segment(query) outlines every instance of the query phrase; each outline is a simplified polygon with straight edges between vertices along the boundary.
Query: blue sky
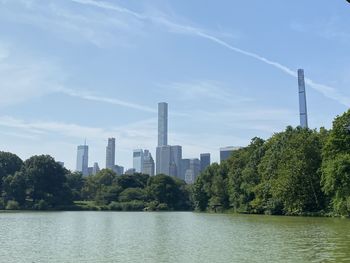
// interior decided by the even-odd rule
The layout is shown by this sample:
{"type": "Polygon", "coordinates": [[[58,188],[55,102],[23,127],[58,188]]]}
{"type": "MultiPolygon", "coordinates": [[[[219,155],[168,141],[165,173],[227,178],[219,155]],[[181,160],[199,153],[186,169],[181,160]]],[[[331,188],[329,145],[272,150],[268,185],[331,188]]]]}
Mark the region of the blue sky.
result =
{"type": "Polygon", "coordinates": [[[254,135],[266,138],[290,125],[297,126],[299,122],[296,70],[304,67],[307,80],[307,94],[310,128],[331,127],[332,118],[350,108],[350,5],[344,0],[247,1],[225,0],[220,1],[138,0],[0,0],[0,150],[16,152],[23,160],[35,154],[49,154],[66,163],[67,168],[75,169],[76,147],[86,139],[90,147],[90,166],[95,160],[104,168],[107,137],[117,137],[117,163],[127,167],[132,166],[132,149],[147,148],[154,154],[157,140],[157,102],[164,101],[169,102],[169,144],[182,144],[184,157],[195,158],[202,152],[211,152],[213,161],[218,161],[219,147],[231,145],[246,146],[254,135]]]}

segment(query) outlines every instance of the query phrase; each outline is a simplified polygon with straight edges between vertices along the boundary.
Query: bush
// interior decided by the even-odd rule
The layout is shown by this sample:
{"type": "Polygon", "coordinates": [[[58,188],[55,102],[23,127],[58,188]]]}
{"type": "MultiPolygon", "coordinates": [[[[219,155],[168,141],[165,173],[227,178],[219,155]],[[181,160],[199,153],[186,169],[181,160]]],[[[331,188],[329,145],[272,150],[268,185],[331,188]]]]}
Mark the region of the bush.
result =
{"type": "Polygon", "coordinates": [[[41,199],[39,202],[34,205],[34,209],[37,210],[47,210],[49,209],[49,205],[48,204],[45,200],[41,199]]]}
{"type": "Polygon", "coordinates": [[[8,201],[6,206],[6,210],[19,210],[20,208],[19,203],[17,201],[11,200],[9,201],[8,201]]]}
{"type": "Polygon", "coordinates": [[[165,203],[161,203],[157,206],[157,210],[160,211],[168,211],[169,209],[168,205],[165,203]]]}
{"type": "Polygon", "coordinates": [[[145,209],[145,205],[144,202],[140,201],[132,201],[128,202],[112,202],[108,207],[110,210],[115,211],[142,211],[145,209]]]}
{"type": "Polygon", "coordinates": [[[5,208],[5,202],[1,197],[0,199],[0,210],[6,209],[5,208]]]}

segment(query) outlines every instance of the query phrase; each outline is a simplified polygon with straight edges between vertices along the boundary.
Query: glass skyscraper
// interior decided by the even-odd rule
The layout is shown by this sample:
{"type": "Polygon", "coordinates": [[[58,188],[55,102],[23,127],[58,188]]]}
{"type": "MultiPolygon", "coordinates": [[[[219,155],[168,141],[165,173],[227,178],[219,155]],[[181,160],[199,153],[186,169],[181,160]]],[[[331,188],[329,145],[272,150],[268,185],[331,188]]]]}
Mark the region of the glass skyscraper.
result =
{"type": "Polygon", "coordinates": [[[133,151],[133,170],[134,168],[136,173],[141,173],[143,172],[144,154],[142,149],[138,149],[133,151]]]}
{"type": "Polygon", "coordinates": [[[211,159],[210,153],[203,153],[201,154],[200,155],[200,170],[201,172],[205,170],[209,165],[210,167],[211,159]]]}
{"type": "Polygon", "coordinates": [[[115,164],[115,138],[109,138],[108,140],[108,144],[106,148],[106,168],[108,169],[112,169],[113,171],[115,164]]]}
{"type": "Polygon", "coordinates": [[[88,164],[88,145],[79,145],[77,149],[77,160],[76,169],[77,171],[82,173],[84,176],[88,176],[89,175],[88,164]]]}

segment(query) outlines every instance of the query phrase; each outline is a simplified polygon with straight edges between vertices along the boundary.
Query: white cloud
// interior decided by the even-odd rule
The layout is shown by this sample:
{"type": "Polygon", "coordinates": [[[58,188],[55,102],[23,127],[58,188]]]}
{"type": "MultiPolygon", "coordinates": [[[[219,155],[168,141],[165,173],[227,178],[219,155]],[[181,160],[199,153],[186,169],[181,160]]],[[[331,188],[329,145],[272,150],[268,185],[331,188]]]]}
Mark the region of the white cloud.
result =
{"type": "Polygon", "coordinates": [[[18,50],[16,50],[16,54],[12,49],[0,47],[0,77],[1,81],[0,90],[1,95],[0,98],[0,107],[4,107],[10,105],[15,104],[51,93],[55,89],[56,89],[60,80],[60,76],[63,76],[62,72],[52,63],[45,60],[36,60],[24,55],[18,50]]]}
{"type": "Polygon", "coordinates": [[[175,93],[178,98],[185,100],[198,100],[209,99],[211,101],[228,104],[232,105],[232,103],[237,102],[244,102],[253,101],[253,99],[241,96],[234,94],[231,89],[226,88],[222,83],[214,81],[194,81],[190,82],[176,82],[164,85],[159,85],[160,87],[165,88],[167,93],[175,93]]]}
{"type": "Polygon", "coordinates": [[[113,16],[99,12],[95,12],[91,10],[86,11],[80,8],[79,14],[66,7],[65,1],[45,1],[45,4],[41,1],[14,0],[3,2],[2,19],[15,23],[34,26],[46,31],[53,36],[72,43],[89,43],[99,48],[112,47],[116,45],[127,47],[134,45],[133,40],[128,38],[134,35],[144,35],[144,30],[141,23],[136,19],[126,16],[113,16]]]}
{"type": "MultiPolygon", "coordinates": [[[[171,21],[166,16],[151,16],[133,11],[115,4],[111,4],[107,2],[91,0],[70,0],[73,2],[79,3],[84,5],[88,5],[129,15],[142,21],[148,21],[158,25],[164,26],[168,31],[180,34],[183,34],[195,36],[209,40],[232,51],[254,59],[273,67],[292,77],[297,78],[296,70],[294,70],[278,62],[269,59],[261,55],[236,47],[212,34],[207,33],[207,31],[196,27],[181,24],[171,21]]],[[[338,102],[346,106],[350,107],[350,98],[346,97],[338,92],[335,88],[322,84],[316,82],[311,79],[306,79],[307,84],[312,88],[325,96],[338,102]]]]}
{"type": "Polygon", "coordinates": [[[58,92],[62,93],[69,96],[79,98],[85,100],[94,101],[98,102],[111,104],[138,110],[146,112],[156,113],[157,112],[155,108],[153,108],[134,103],[121,100],[115,98],[99,96],[95,95],[90,92],[86,91],[77,91],[65,88],[58,88],[57,91],[58,92]]]}

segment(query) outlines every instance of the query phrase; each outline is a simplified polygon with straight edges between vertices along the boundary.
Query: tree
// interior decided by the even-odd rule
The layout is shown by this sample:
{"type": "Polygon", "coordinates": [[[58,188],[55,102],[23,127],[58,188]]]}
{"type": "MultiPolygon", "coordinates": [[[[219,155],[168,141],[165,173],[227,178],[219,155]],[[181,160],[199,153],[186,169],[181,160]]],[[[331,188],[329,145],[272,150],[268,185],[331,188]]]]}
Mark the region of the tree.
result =
{"type": "Polygon", "coordinates": [[[327,161],[323,169],[323,181],[322,179],[323,188],[326,194],[332,197],[332,204],[334,213],[338,215],[350,215],[350,154],[338,154],[334,160],[327,161]]]}
{"type": "Polygon", "coordinates": [[[22,172],[17,172],[13,175],[10,175],[4,178],[3,189],[4,187],[4,195],[6,200],[13,200],[17,202],[20,206],[24,206],[26,199],[26,189],[27,185],[26,182],[27,180],[24,173],[22,172]]]}
{"type": "Polygon", "coordinates": [[[329,134],[323,150],[322,179],[322,187],[330,200],[333,213],[340,215],[350,215],[350,140],[350,110],[349,110],[341,116],[336,117],[333,123],[333,127],[329,134]]]}
{"type": "Polygon", "coordinates": [[[165,174],[161,174],[154,176],[150,177],[148,181],[146,190],[150,200],[155,201],[162,204],[166,204],[169,209],[173,210],[188,209],[189,205],[187,201],[189,196],[187,191],[186,191],[184,182],[176,178],[164,175],[165,174]]]}
{"type": "Polygon", "coordinates": [[[2,184],[3,178],[4,178],[9,175],[13,175],[16,173],[14,172],[20,171],[21,168],[23,164],[23,162],[17,155],[7,152],[0,152],[0,193],[2,188],[2,184]]]}
{"type": "Polygon", "coordinates": [[[65,169],[50,156],[48,155],[42,155],[40,156],[34,156],[25,161],[23,169],[23,172],[27,179],[27,184],[28,198],[32,200],[34,205],[41,200],[45,201],[49,207],[55,207],[61,205],[66,205],[72,203],[72,194],[69,188],[68,189],[66,174],[68,171],[65,169]]]}
{"type": "Polygon", "coordinates": [[[297,214],[317,211],[323,208],[323,204],[324,198],[320,186],[320,176],[319,169],[321,165],[321,145],[318,133],[307,129],[303,129],[299,127],[295,129],[288,127],[285,132],[275,135],[269,148],[263,158],[260,170],[263,180],[263,184],[270,185],[270,203],[278,205],[281,201],[285,213],[290,214],[297,214]]]}
{"type": "Polygon", "coordinates": [[[67,184],[70,189],[71,189],[73,197],[73,200],[82,200],[82,191],[85,181],[83,176],[81,172],[69,172],[66,174],[67,180],[67,184]]]}

